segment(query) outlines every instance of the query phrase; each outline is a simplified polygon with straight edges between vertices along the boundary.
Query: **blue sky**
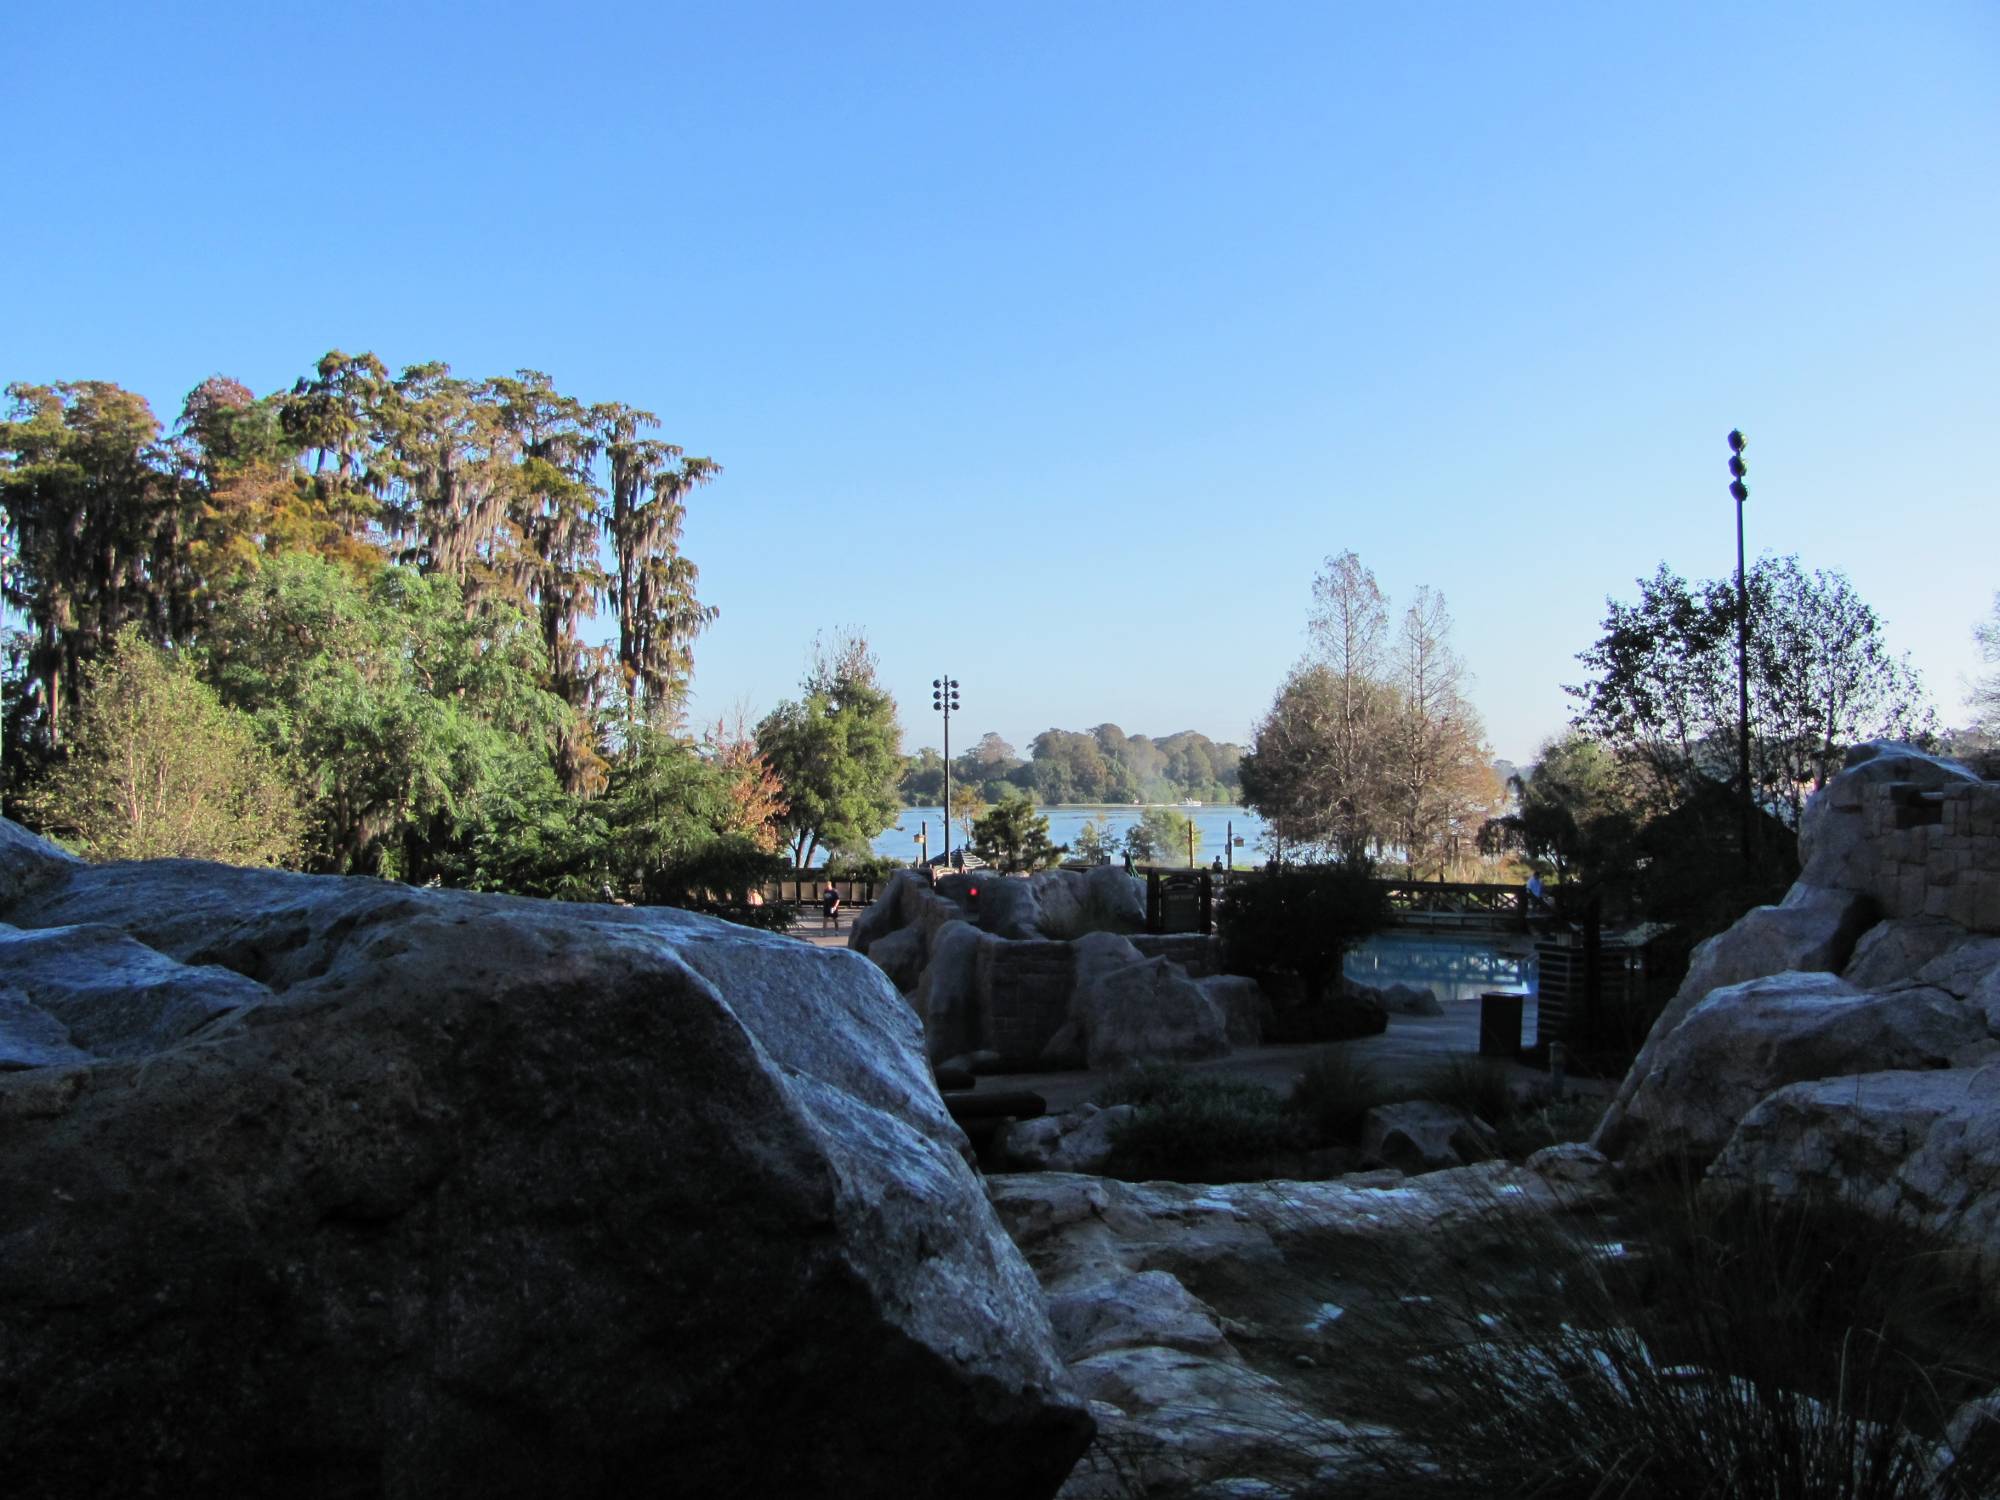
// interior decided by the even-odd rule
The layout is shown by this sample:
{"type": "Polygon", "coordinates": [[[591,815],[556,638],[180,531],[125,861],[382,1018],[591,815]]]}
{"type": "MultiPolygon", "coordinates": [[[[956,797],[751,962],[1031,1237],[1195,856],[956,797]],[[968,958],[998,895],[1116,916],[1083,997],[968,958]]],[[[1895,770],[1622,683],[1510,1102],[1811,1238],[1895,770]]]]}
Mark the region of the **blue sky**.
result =
{"type": "Polygon", "coordinates": [[[119,7],[84,3],[17,10],[0,53],[0,127],[13,145],[1,245],[0,379],[110,378],[145,393],[169,421],[187,389],[214,372],[275,390],[333,346],[480,375],[538,367],[574,395],[655,409],[669,437],[726,468],[695,501],[685,543],[722,618],[697,649],[697,714],[766,709],[793,691],[815,630],[860,627],[903,703],[909,744],[937,743],[927,683],[945,669],[964,684],[955,742],[991,727],[1019,745],[1049,725],[1245,739],[1303,645],[1311,578],[1325,555],[1353,548],[1399,605],[1421,583],[1446,594],[1495,752],[1522,760],[1566,718],[1563,693],[1613,596],[1663,562],[1700,578],[1734,567],[1723,434],[1739,424],[1751,437],[1750,545],[1848,573],[1953,721],[2000,579],[2000,11],[1989,4],[1732,6],[934,5],[119,7]]]}

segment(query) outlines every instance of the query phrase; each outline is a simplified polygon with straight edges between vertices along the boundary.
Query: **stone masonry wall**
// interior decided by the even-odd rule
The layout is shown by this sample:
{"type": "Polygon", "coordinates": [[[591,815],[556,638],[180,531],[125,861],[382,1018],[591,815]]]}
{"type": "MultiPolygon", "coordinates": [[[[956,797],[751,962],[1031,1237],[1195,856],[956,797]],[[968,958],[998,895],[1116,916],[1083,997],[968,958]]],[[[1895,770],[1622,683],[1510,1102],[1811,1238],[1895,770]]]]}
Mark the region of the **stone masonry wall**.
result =
{"type": "Polygon", "coordinates": [[[1214,937],[1198,933],[1176,933],[1172,934],[1132,934],[1129,939],[1144,957],[1164,957],[1186,969],[1189,974],[1198,978],[1221,973],[1220,940],[1214,937]]]}
{"type": "Polygon", "coordinates": [[[1859,787],[1859,809],[1868,837],[1877,854],[1867,877],[1869,890],[1888,917],[1942,916],[1976,932],[2000,933],[2000,782],[1963,782],[1929,790],[1901,781],[1859,787]]]}
{"type": "Polygon", "coordinates": [[[976,990],[980,997],[982,1045],[1023,1066],[1035,1064],[1052,1036],[1068,1020],[1075,969],[1074,947],[1066,940],[1014,939],[981,942],[976,990]]]}

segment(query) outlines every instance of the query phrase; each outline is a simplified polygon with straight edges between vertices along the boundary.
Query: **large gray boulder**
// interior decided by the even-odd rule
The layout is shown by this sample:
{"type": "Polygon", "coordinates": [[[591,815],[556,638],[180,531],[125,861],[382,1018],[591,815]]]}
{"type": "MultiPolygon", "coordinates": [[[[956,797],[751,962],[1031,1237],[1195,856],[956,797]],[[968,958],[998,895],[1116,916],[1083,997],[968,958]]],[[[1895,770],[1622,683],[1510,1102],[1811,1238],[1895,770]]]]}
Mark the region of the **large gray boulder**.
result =
{"type": "MultiPolygon", "coordinates": [[[[1138,965],[1147,959],[1124,935],[1144,925],[1142,886],[1120,868],[1102,867],[1088,871],[1052,870],[1021,879],[984,871],[949,874],[935,882],[916,872],[900,872],[855,924],[849,946],[871,957],[910,997],[926,1028],[928,1049],[934,1060],[980,1049],[999,1051],[1014,1068],[1085,1066],[1087,1026],[1078,1002],[1089,982],[1078,965],[1086,943],[1111,942],[1116,965],[1138,965]]],[[[1259,1038],[1266,1006],[1237,989],[1222,988],[1211,999],[1238,1038],[1259,1038]]],[[[1167,1056],[1210,1055],[1177,1041],[1167,1056]]]]}
{"type": "Polygon", "coordinates": [[[1934,917],[1890,919],[1876,924],[1862,936],[1841,976],[1859,989],[1876,989],[1912,979],[1934,962],[1947,959],[1953,951],[1969,944],[1982,947],[1993,940],[1977,940],[1954,922],[1934,917]]]}
{"type": "Polygon", "coordinates": [[[1222,1011],[1225,1017],[1227,1039],[1233,1047],[1253,1047],[1261,1044],[1273,1022],[1273,1008],[1270,1000],[1257,980],[1248,976],[1216,974],[1197,979],[1196,983],[1222,1011]]]}
{"type": "Polygon", "coordinates": [[[1145,927],[1144,884],[1118,866],[1102,866],[1084,872],[1060,869],[1039,872],[1029,879],[1037,903],[1039,936],[1072,939],[1094,932],[1133,933],[1145,927]]]}
{"type": "Polygon", "coordinates": [[[0,819],[0,914],[17,901],[36,890],[63,883],[84,866],[83,862],[9,820],[0,819]]]}
{"type": "Polygon", "coordinates": [[[92,1061],[92,1055],[74,1045],[67,1027],[33,1000],[25,990],[11,982],[0,980],[0,1072],[33,1068],[56,1067],[92,1061]]]}
{"type": "Polygon", "coordinates": [[[1113,934],[1093,934],[1072,945],[1076,953],[1075,986],[1069,1010],[1076,1044],[1092,1069],[1114,1069],[1141,1061],[1192,1061],[1224,1055],[1229,1051],[1229,1015],[1224,1007],[1178,966],[1163,958],[1144,959],[1128,939],[1113,934]]]}
{"type": "Polygon", "coordinates": [[[1596,1143],[1630,1167],[1646,1167],[1685,1158],[1702,1167],[1718,1154],[1738,1124],[1760,1100],[1789,1084],[1887,1069],[1948,1068],[1987,1042],[1985,1022],[1970,1004],[1941,989],[1922,987],[1883,992],[1862,991],[1833,974],[1786,973],[1714,990],[1690,1011],[1635,1070],[1619,1121],[1599,1131],[1596,1143]]]}
{"type": "Polygon", "coordinates": [[[1979,782],[1967,767],[1898,742],[1877,740],[1850,748],[1844,768],[1809,800],[1800,820],[1799,845],[1801,880],[1811,885],[1873,893],[1891,915],[1920,915],[1924,909],[1921,897],[1911,906],[1892,882],[1883,882],[1883,829],[1871,826],[1865,812],[1871,789],[1900,782],[1922,792],[1979,782]]]}
{"type": "Polygon", "coordinates": [[[1727,930],[1695,946],[1688,973],[1654,1025],[1598,1129],[1597,1144],[1613,1154],[1635,1089],[1659,1066],[1660,1052],[1692,1010],[1716,990],[1781,973],[1839,972],[1874,917],[1874,902],[1866,894],[1812,885],[1796,882],[1779,905],[1756,907],[1727,930]]]}
{"type": "Polygon", "coordinates": [[[1021,939],[1039,937],[1041,914],[1036,889],[1030,880],[1004,876],[990,869],[944,875],[937,881],[937,895],[957,905],[965,919],[974,923],[983,931],[998,937],[1021,939]]]}
{"type": "MultiPolygon", "coordinates": [[[[1033,1278],[996,1226],[929,1075],[912,1011],[865,960],[688,914],[407,890],[388,884],[168,862],[67,870],[56,880],[16,880],[5,918],[22,929],[107,927],[187,971],[185,986],[141,986],[102,1003],[116,1024],[97,1032],[78,976],[68,1031],[126,1055],[0,1072],[0,1438],[10,1495],[195,1494],[585,1496],[673,1489],[689,1494],[1050,1495],[1088,1439],[1091,1421],[1064,1381],[1033,1278]],[[203,984],[220,1000],[185,1030],[203,984]]],[[[0,1017],[54,995],[52,959],[32,994],[10,984],[0,1017]]]]}
{"type": "Polygon", "coordinates": [[[1359,1146],[1363,1158],[1414,1175],[1491,1159],[1501,1154],[1499,1138],[1490,1125],[1465,1111],[1431,1101],[1414,1100],[1373,1107],[1364,1115],[1359,1146]]]}
{"type": "Polygon", "coordinates": [[[66,1041],[89,1058],[140,1057],[170,1046],[212,1022],[274,999],[270,989],[222,967],[183,964],[137,942],[115,927],[93,923],[26,931],[0,922],[0,968],[9,990],[60,1028],[66,1041]]]}
{"type": "Polygon", "coordinates": [[[1351,1308],[1380,1308],[1423,1277],[1412,1256],[1441,1245],[1457,1255],[1470,1238],[1511,1241],[1520,1223],[1580,1201],[1583,1195],[1522,1168],[1496,1162],[1408,1179],[1393,1170],[1329,1181],[1196,1185],[1122,1182],[1053,1172],[989,1178],[994,1206],[1043,1281],[1062,1354],[1100,1421],[1099,1441],[1063,1488],[1064,1500],[1378,1493],[1381,1476],[1356,1441],[1393,1435],[1351,1425],[1328,1400],[1325,1365],[1350,1365],[1369,1356],[1368,1344],[1347,1342],[1351,1308]],[[1328,1244],[1341,1246],[1340,1274],[1297,1274],[1300,1266],[1326,1267],[1328,1244]],[[1376,1289],[1364,1267],[1396,1266],[1394,1284],[1376,1289]],[[1295,1364],[1280,1352],[1306,1348],[1315,1354],[1295,1364]]]}
{"type": "Polygon", "coordinates": [[[1780,1199],[1807,1193],[1851,1201],[1878,1214],[1925,1226],[1965,1246],[1979,1260],[1986,1280],[2000,1291],[2000,1168],[2000,1065],[1967,1070],[1870,1072],[1851,1077],[1802,1082],[1771,1093],[1742,1119],[1708,1174],[1713,1183],[1750,1184],[1780,1199]]]}
{"type": "Polygon", "coordinates": [[[1020,1170],[1094,1173],[1102,1171],[1112,1155],[1117,1131],[1137,1114],[1137,1107],[1128,1103],[1101,1108],[1088,1102],[1075,1110],[1013,1122],[999,1133],[996,1146],[1007,1165],[1020,1170]]]}

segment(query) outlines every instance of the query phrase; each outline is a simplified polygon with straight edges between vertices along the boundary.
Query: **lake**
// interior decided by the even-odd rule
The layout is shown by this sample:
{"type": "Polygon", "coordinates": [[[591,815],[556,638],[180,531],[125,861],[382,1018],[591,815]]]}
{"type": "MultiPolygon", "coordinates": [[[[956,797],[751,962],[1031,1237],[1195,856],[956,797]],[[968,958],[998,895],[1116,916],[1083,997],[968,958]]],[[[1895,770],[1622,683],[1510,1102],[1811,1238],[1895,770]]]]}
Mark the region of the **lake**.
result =
{"type": "MultiPolygon", "coordinates": [[[[1260,816],[1247,808],[1231,805],[1191,807],[1168,804],[1188,818],[1197,832],[1196,861],[1203,866],[1221,855],[1226,866],[1262,865],[1270,855],[1258,846],[1266,828],[1260,816]],[[1225,841],[1231,831],[1241,844],[1230,850],[1225,841]]],[[[872,852],[910,864],[921,855],[920,828],[927,823],[931,855],[944,853],[942,809],[934,807],[903,809],[898,824],[872,841],[872,852]]],[[[1121,838],[1127,828],[1139,822],[1147,808],[1128,804],[1106,805],[1063,805],[1038,808],[1048,820],[1051,842],[1071,846],[1086,823],[1100,817],[1110,824],[1115,838],[1121,838]]],[[[960,831],[954,828],[952,843],[955,848],[966,843],[960,831]]],[[[1184,863],[1186,855],[1183,849],[1175,863],[1184,863]]]]}

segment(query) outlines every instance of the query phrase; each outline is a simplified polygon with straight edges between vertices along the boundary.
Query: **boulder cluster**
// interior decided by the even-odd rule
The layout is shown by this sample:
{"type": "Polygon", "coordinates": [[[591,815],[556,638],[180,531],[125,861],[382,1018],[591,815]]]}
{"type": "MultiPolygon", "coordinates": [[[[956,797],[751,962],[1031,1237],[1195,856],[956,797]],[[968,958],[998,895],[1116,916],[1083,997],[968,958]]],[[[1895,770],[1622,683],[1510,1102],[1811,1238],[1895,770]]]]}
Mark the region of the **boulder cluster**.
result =
{"type": "Polygon", "coordinates": [[[1831,1192],[1963,1242],[2000,1279],[2000,784],[1904,745],[1880,742],[1855,748],[1845,768],[1811,799],[1800,832],[1801,875],[1780,904],[1757,909],[1694,951],[1688,976],[1657,1022],[1593,1142],[1628,1170],[1684,1165],[1718,1182],[1747,1183],[1775,1196],[1831,1192]]]}
{"type": "MultiPolygon", "coordinates": [[[[1954,1238],[2000,1280],[2000,785],[1902,745],[1865,745],[1807,808],[1799,883],[1700,948],[1590,1145],[1433,1172],[1492,1148],[1460,1119],[1377,1110],[1371,1155],[1407,1167],[1320,1183],[1120,1184],[1089,1176],[1122,1118],[1117,1108],[1017,1126],[1017,1155],[1049,1170],[980,1181],[933,1078],[949,1058],[1044,1066],[1211,1057],[1261,1036],[1268,1004],[1255,982],[1215,975],[1211,939],[1145,937],[1139,886],[1121,871],[897,879],[857,924],[848,954],[671,910],[551,903],[176,861],[91,866],[0,820],[0,1439],[10,1495],[194,1494],[578,1496],[623,1493],[1000,1497],[1264,1493],[1280,1460],[1311,1484],[1348,1477],[1374,1433],[1340,1422],[1319,1399],[1341,1357],[1343,1308],[1370,1290],[1309,1288],[1290,1268],[1347,1244],[1457,1235],[1492,1217],[1603,1198],[1621,1175],[1675,1166],[1779,1196],[1830,1190],[1954,1238]]],[[[1423,1008],[1422,994],[1381,993],[1373,1009],[1423,1008]]]]}
{"type": "Polygon", "coordinates": [[[946,876],[934,887],[921,872],[901,871],[855,924],[849,946],[873,960],[908,997],[923,1026],[930,1057],[940,1063],[988,1052],[1009,1072],[1082,1067],[1112,1069],[1137,1061],[1199,1061],[1261,1041],[1270,1006],[1254,979],[1215,973],[1215,940],[1202,936],[1147,937],[1142,884],[1118,867],[1087,871],[1051,870],[1022,879],[983,874],[946,876]]]}
{"type": "Polygon", "coordinates": [[[1093,1423],[1062,1370],[1036,1281],[998,1224],[933,1083],[916,1019],[876,967],[857,957],[675,911],[552,903],[177,861],[88,866],[0,822],[0,1439],[10,1496],[189,1494],[583,1496],[638,1494],[1014,1497],[1052,1494],[1089,1440],[1093,1423]]]}

